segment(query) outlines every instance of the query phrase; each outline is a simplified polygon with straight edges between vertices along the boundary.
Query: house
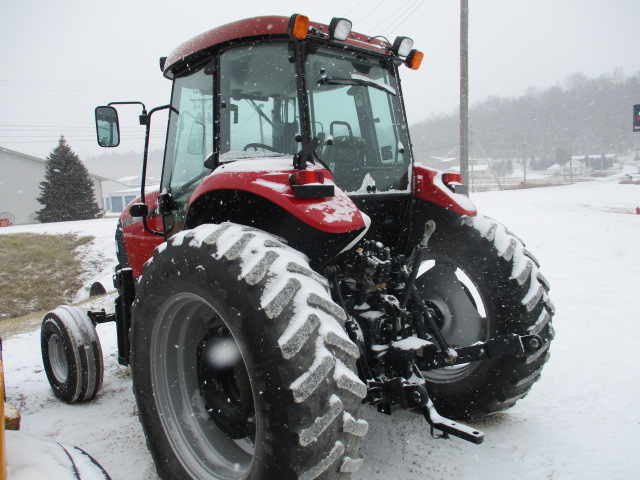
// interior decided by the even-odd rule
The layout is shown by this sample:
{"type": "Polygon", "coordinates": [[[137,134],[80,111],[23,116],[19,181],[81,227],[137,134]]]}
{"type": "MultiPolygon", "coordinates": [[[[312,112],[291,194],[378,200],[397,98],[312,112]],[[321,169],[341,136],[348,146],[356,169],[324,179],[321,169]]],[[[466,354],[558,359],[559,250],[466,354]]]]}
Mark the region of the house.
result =
{"type": "MultiPolygon", "coordinates": [[[[46,161],[39,158],[2,147],[0,147],[0,221],[2,225],[37,223],[36,212],[42,209],[42,205],[37,200],[41,193],[40,184],[45,179],[46,161]]],[[[120,190],[127,186],[104,177],[90,174],[94,186],[95,198],[102,209],[106,209],[105,197],[107,199],[111,191],[120,190]]]]}
{"type": "MultiPolygon", "coordinates": [[[[469,178],[476,178],[478,179],[489,178],[493,177],[490,166],[491,159],[487,158],[470,158],[469,161],[468,172],[469,178]]],[[[441,170],[459,174],[461,170],[459,165],[454,166],[450,166],[445,169],[446,164],[442,164],[441,170]]],[[[457,157],[455,160],[457,163],[457,157]]]]}
{"type": "MultiPolygon", "coordinates": [[[[119,213],[123,211],[127,205],[140,196],[141,189],[139,185],[138,187],[125,189],[111,192],[108,197],[105,198],[105,209],[113,213],[119,213]]],[[[159,182],[154,185],[146,185],[145,190],[146,194],[159,190],[159,182]]]]}
{"type": "Polygon", "coordinates": [[[546,171],[547,175],[554,176],[560,175],[562,171],[562,167],[558,164],[556,163],[546,169],[546,171]]]}
{"type": "Polygon", "coordinates": [[[586,171],[586,166],[581,162],[573,159],[569,162],[565,162],[562,166],[562,175],[568,175],[570,174],[575,175],[583,175],[586,171]]]}

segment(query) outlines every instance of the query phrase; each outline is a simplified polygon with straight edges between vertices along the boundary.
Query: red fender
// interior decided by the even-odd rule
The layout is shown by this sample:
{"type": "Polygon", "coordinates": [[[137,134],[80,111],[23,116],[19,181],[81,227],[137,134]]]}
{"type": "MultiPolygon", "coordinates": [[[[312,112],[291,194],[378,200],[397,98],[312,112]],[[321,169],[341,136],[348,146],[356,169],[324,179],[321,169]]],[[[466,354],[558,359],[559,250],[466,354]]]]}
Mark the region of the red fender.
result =
{"type": "MultiPolygon", "coordinates": [[[[366,224],[361,212],[352,200],[340,189],[335,186],[335,196],[316,199],[301,199],[295,197],[288,177],[296,171],[291,166],[291,157],[240,161],[221,165],[215,170],[196,188],[189,201],[189,207],[206,193],[217,190],[243,190],[263,197],[281,207],[303,222],[316,229],[329,233],[346,233],[364,228],[366,224]]],[[[127,206],[120,217],[125,234],[124,239],[129,262],[135,278],[141,276],[144,263],[151,257],[154,249],[165,241],[164,237],[151,234],[145,230],[141,218],[131,217],[127,206]]],[[[162,217],[156,213],[159,191],[146,194],[145,199],[150,212],[146,219],[148,227],[156,231],[163,231],[162,217]]],[[[333,179],[329,171],[318,165],[309,165],[307,170],[321,170],[324,174],[326,183],[333,183],[333,179]]],[[[133,203],[140,202],[138,197],[133,203]]]]}
{"type": "Polygon", "coordinates": [[[431,168],[415,165],[413,166],[414,187],[414,197],[431,202],[453,212],[463,215],[473,216],[477,216],[477,209],[470,199],[464,195],[455,193],[442,182],[442,172],[431,168]]]}
{"type": "MultiPolygon", "coordinates": [[[[311,199],[295,198],[289,179],[290,175],[296,172],[292,167],[291,157],[284,158],[271,158],[240,161],[221,165],[215,170],[197,187],[189,202],[189,207],[206,193],[218,190],[241,190],[261,196],[281,207],[298,219],[316,229],[329,233],[345,233],[364,228],[365,222],[360,211],[353,201],[340,189],[335,187],[335,197],[311,199]]],[[[329,171],[318,165],[307,165],[308,171],[323,171],[325,182],[333,184],[333,179],[329,171]]]]}
{"type": "MultiPolygon", "coordinates": [[[[129,205],[123,211],[120,218],[124,233],[124,239],[128,260],[133,272],[134,277],[138,278],[142,273],[143,264],[152,256],[154,249],[165,241],[164,236],[155,235],[150,233],[145,230],[141,217],[132,217],[129,212],[129,205]]],[[[149,212],[146,221],[149,228],[155,231],[164,232],[162,216],[157,214],[157,202],[159,191],[155,191],[145,194],[145,201],[148,206],[149,212]]],[[[140,202],[139,196],[131,203],[136,203],[140,202]]]]}

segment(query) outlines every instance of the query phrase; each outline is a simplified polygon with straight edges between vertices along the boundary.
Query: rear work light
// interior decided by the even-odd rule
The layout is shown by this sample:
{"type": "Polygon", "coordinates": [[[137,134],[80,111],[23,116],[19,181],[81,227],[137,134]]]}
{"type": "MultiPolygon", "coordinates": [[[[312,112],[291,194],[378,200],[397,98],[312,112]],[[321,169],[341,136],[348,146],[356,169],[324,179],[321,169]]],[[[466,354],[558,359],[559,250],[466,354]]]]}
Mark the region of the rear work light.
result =
{"type": "Polygon", "coordinates": [[[349,36],[351,32],[352,27],[352,23],[349,19],[335,17],[330,21],[329,32],[329,38],[337,40],[342,41],[346,40],[349,36]]]}
{"type": "Polygon", "coordinates": [[[402,36],[398,36],[395,40],[392,46],[392,50],[398,55],[404,57],[408,56],[412,50],[414,42],[411,38],[402,36]]]}
{"type": "Polygon", "coordinates": [[[290,36],[299,40],[302,40],[306,38],[308,34],[309,25],[310,21],[308,17],[300,14],[293,14],[290,18],[289,22],[288,31],[290,36]]]}
{"type": "Polygon", "coordinates": [[[300,170],[290,175],[289,180],[294,192],[294,196],[297,198],[316,198],[333,197],[335,193],[333,184],[324,184],[324,176],[323,172],[319,171],[300,170]]]}

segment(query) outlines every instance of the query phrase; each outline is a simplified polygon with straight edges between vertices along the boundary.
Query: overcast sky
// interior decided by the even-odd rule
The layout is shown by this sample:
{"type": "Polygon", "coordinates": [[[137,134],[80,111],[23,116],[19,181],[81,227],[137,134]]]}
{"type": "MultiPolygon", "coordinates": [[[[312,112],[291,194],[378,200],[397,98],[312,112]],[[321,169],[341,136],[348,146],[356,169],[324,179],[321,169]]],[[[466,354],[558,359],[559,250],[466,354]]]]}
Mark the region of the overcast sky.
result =
{"type": "MultiPolygon", "coordinates": [[[[459,94],[459,0],[317,0],[313,2],[294,2],[290,0],[118,0],[98,1],[76,0],[0,0],[0,146],[44,158],[53,149],[60,134],[64,134],[73,149],[82,157],[101,153],[95,142],[93,107],[113,101],[142,100],[148,108],[169,102],[170,82],[159,73],[158,58],[169,54],[179,44],[204,31],[241,18],[260,15],[301,13],[326,24],[334,16],[350,18],[356,31],[373,35],[384,34],[392,41],[398,34],[413,37],[416,47],[426,54],[421,70],[402,69],[404,94],[410,123],[457,109],[459,94]]],[[[611,73],[620,67],[627,76],[640,71],[640,0],[469,0],[470,100],[472,104],[491,95],[519,96],[530,86],[546,87],[561,83],[569,75],[580,71],[590,77],[611,73]]],[[[140,138],[123,143],[121,150],[142,150],[142,126],[131,133],[140,138]]],[[[139,111],[133,107],[124,107],[119,116],[135,119],[139,111]]]]}

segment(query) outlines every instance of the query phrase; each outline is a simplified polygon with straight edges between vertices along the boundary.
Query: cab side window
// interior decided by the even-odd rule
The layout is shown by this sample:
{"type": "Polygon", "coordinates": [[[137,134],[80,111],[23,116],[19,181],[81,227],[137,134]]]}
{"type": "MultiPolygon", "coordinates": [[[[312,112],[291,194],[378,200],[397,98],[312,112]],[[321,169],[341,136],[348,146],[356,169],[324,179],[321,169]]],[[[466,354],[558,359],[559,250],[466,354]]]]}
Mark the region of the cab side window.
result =
{"type": "Polygon", "coordinates": [[[163,189],[169,187],[174,197],[178,197],[194,188],[197,184],[210,170],[204,166],[205,161],[214,153],[214,119],[213,115],[214,101],[214,78],[213,71],[204,67],[195,72],[175,80],[170,114],[164,175],[163,189]]]}

